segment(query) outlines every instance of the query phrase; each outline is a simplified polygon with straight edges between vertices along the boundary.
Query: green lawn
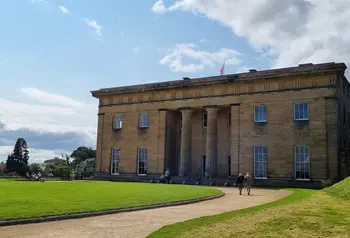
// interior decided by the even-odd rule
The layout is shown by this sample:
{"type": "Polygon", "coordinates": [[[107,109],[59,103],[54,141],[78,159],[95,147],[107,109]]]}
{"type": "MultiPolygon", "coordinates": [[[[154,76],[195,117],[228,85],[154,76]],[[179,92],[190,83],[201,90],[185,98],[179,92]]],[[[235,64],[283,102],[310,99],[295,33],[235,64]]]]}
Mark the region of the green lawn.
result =
{"type": "Polygon", "coordinates": [[[179,201],[211,196],[220,194],[222,192],[214,188],[179,185],[140,183],[104,182],[23,182],[16,181],[0,180],[0,220],[7,220],[23,218],[48,216],[53,215],[68,214],[131,207],[179,201]]]}
{"type": "Polygon", "coordinates": [[[150,235],[151,238],[162,237],[248,237],[317,237],[350,237],[350,176],[349,178],[333,186],[321,191],[302,189],[292,189],[293,193],[287,197],[275,202],[245,209],[229,212],[214,216],[204,217],[188,221],[166,226],[155,232],[150,235]]]}

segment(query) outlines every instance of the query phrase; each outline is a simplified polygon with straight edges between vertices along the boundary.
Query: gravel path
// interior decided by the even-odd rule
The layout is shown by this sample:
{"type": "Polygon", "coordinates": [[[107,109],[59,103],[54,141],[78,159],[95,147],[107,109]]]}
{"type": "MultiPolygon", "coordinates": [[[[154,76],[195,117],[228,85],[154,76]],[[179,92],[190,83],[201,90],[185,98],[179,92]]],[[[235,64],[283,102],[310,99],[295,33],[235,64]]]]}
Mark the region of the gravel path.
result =
{"type": "Polygon", "coordinates": [[[165,225],[183,221],[203,216],[213,215],[233,210],[236,210],[274,201],[287,196],[290,192],[281,190],[253,189],[250,196],[245,195],[239,196],[236,188],[220,188],[227,194],[220,198],[193,204],[180,206],[162,208],[100,216],[78,219],[14,226],[0,227],[0,238],[47,238],[52,237],[69,238],[78,237],[101,238],[105,237],[122,238],[144,238],[149,234],[165,225]]]}

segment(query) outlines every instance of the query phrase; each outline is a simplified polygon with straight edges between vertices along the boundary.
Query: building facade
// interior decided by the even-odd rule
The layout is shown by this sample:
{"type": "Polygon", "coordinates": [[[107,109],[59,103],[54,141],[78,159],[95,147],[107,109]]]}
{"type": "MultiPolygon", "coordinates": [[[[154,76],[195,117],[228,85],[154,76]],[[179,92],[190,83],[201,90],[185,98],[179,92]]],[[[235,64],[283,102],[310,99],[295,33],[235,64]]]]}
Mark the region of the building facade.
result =
{"type": "Polygon", "coordinates": [[[243,173],[250,172],[256,180],[315,181],[326,179],[338,180],[347,174],[339,153],[350,145],[348,127],[350,123],[349,93],[350,87],[344,73],[347,66],[343,63],[326,63],[324,64],[306,64],[295,67],[262,71],[251,70],[247,73],[191,79],[186,77],[182,80],[113,88],[109,88],[92,91],[92,95],[99,99],[96,174],[107,179],[130,178],[149,178],[161,175],[167,167],[173,176],[196,176],[216,178],[236,177],[239,172],[243,173]]]}

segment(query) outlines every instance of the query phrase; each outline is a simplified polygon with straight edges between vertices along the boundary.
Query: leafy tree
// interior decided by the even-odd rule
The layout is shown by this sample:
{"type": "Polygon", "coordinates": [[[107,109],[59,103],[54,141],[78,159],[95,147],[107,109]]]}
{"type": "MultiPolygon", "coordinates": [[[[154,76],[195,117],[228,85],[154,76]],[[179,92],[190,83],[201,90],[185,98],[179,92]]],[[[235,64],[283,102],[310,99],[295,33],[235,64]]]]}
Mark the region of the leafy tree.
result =
{"type": "Polygon", "coordinates": [[[8,155],[8,157],[6,163],[7,170],[9,173],[14,172],[18,173],[19,175],[24,176],[27,171],[28,173],[28,167],[29,153],[26,141],[22,138],[18,138],[14,147],[14,150],[12,154],[8,155]]]}
{"type": "Polygon", "coordinates": [[[42,172],[42,170],[40,164],[36,163],[33,163],[29,165],[29,171],[32,172],[36,173],[41,172],[42,172]]]}
{"type": "Polygon", "coordinates": [[[75,169],[77,165],[82,162],[88,159],[95,158],[96,158],[96,150],[86,147],[82,146],[80,147],[79,147],[75,150],[72,153],[70,157],[74,159],[72,162],[73,169],[74,167],[75,169]]]}
{"type": "Polygon", "coordinates": [[[76,168],[77,175],[81,177],[90,177],[94,174],[95,170],[96,160],[95,158],[90,158],[78,164],[76,168]]]}
{"type": "Polygon", "coordinates": [[[63,164],[67,162],[65,160],[58,157],[56,157],[53,159],[45,160],[44,163],[47,164],[55,164],[59,163],[63,164]]]}

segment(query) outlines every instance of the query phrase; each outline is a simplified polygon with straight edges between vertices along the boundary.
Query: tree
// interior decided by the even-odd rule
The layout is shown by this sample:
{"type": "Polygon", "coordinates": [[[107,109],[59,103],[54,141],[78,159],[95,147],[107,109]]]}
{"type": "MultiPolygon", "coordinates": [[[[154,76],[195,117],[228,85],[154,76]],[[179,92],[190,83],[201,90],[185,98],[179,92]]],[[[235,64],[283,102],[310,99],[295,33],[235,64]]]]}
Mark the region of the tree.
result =
{"type": "Polygon", "coordinates": [[[53,159],[45,160],[44,163],[47,164],[56,164],[60,163],[63,164],[67,162],[63,159],[61,159],[57,157],[56,157],[53,159]]]}
{"type": "Polygon", "coordinates": [[[29,167],[29,171],[32,172],[36,173],[41,172],[42,172],[42,170],[40,164],[36,163],[32,163],[34,164],[30,164],[29,167]]]}
{"type": "Polygon", "coordinates": [[[14,172],[18,173],[19,175],[24,176],[27,171],[28,173],[28,167],[29,153],[26,141],[22,138],[18,138],[14,147],[14,150],[12,154],[8,155],[7,161],[6,162],[6,166],[7,170],[9,173],[14,172]]]}
{"type": "Polygon", "coordinates": [[[72,153],[70,157],[74,159],[72,162],[73,169],[74,167],[75,169],[77,165],[82,162],[88,159],[95,158],[96,158],[96,150],[86,147],[82,146],[80,147],[79,147],[75,150],[72,153]]]}
{"type": "Polygon", "coordinates": [[[94,158],[90,158],[78,164],[76,170],[78,176],[83,177],[90,177],[94,174],[95,170],[96,159],[94,158]]]}

